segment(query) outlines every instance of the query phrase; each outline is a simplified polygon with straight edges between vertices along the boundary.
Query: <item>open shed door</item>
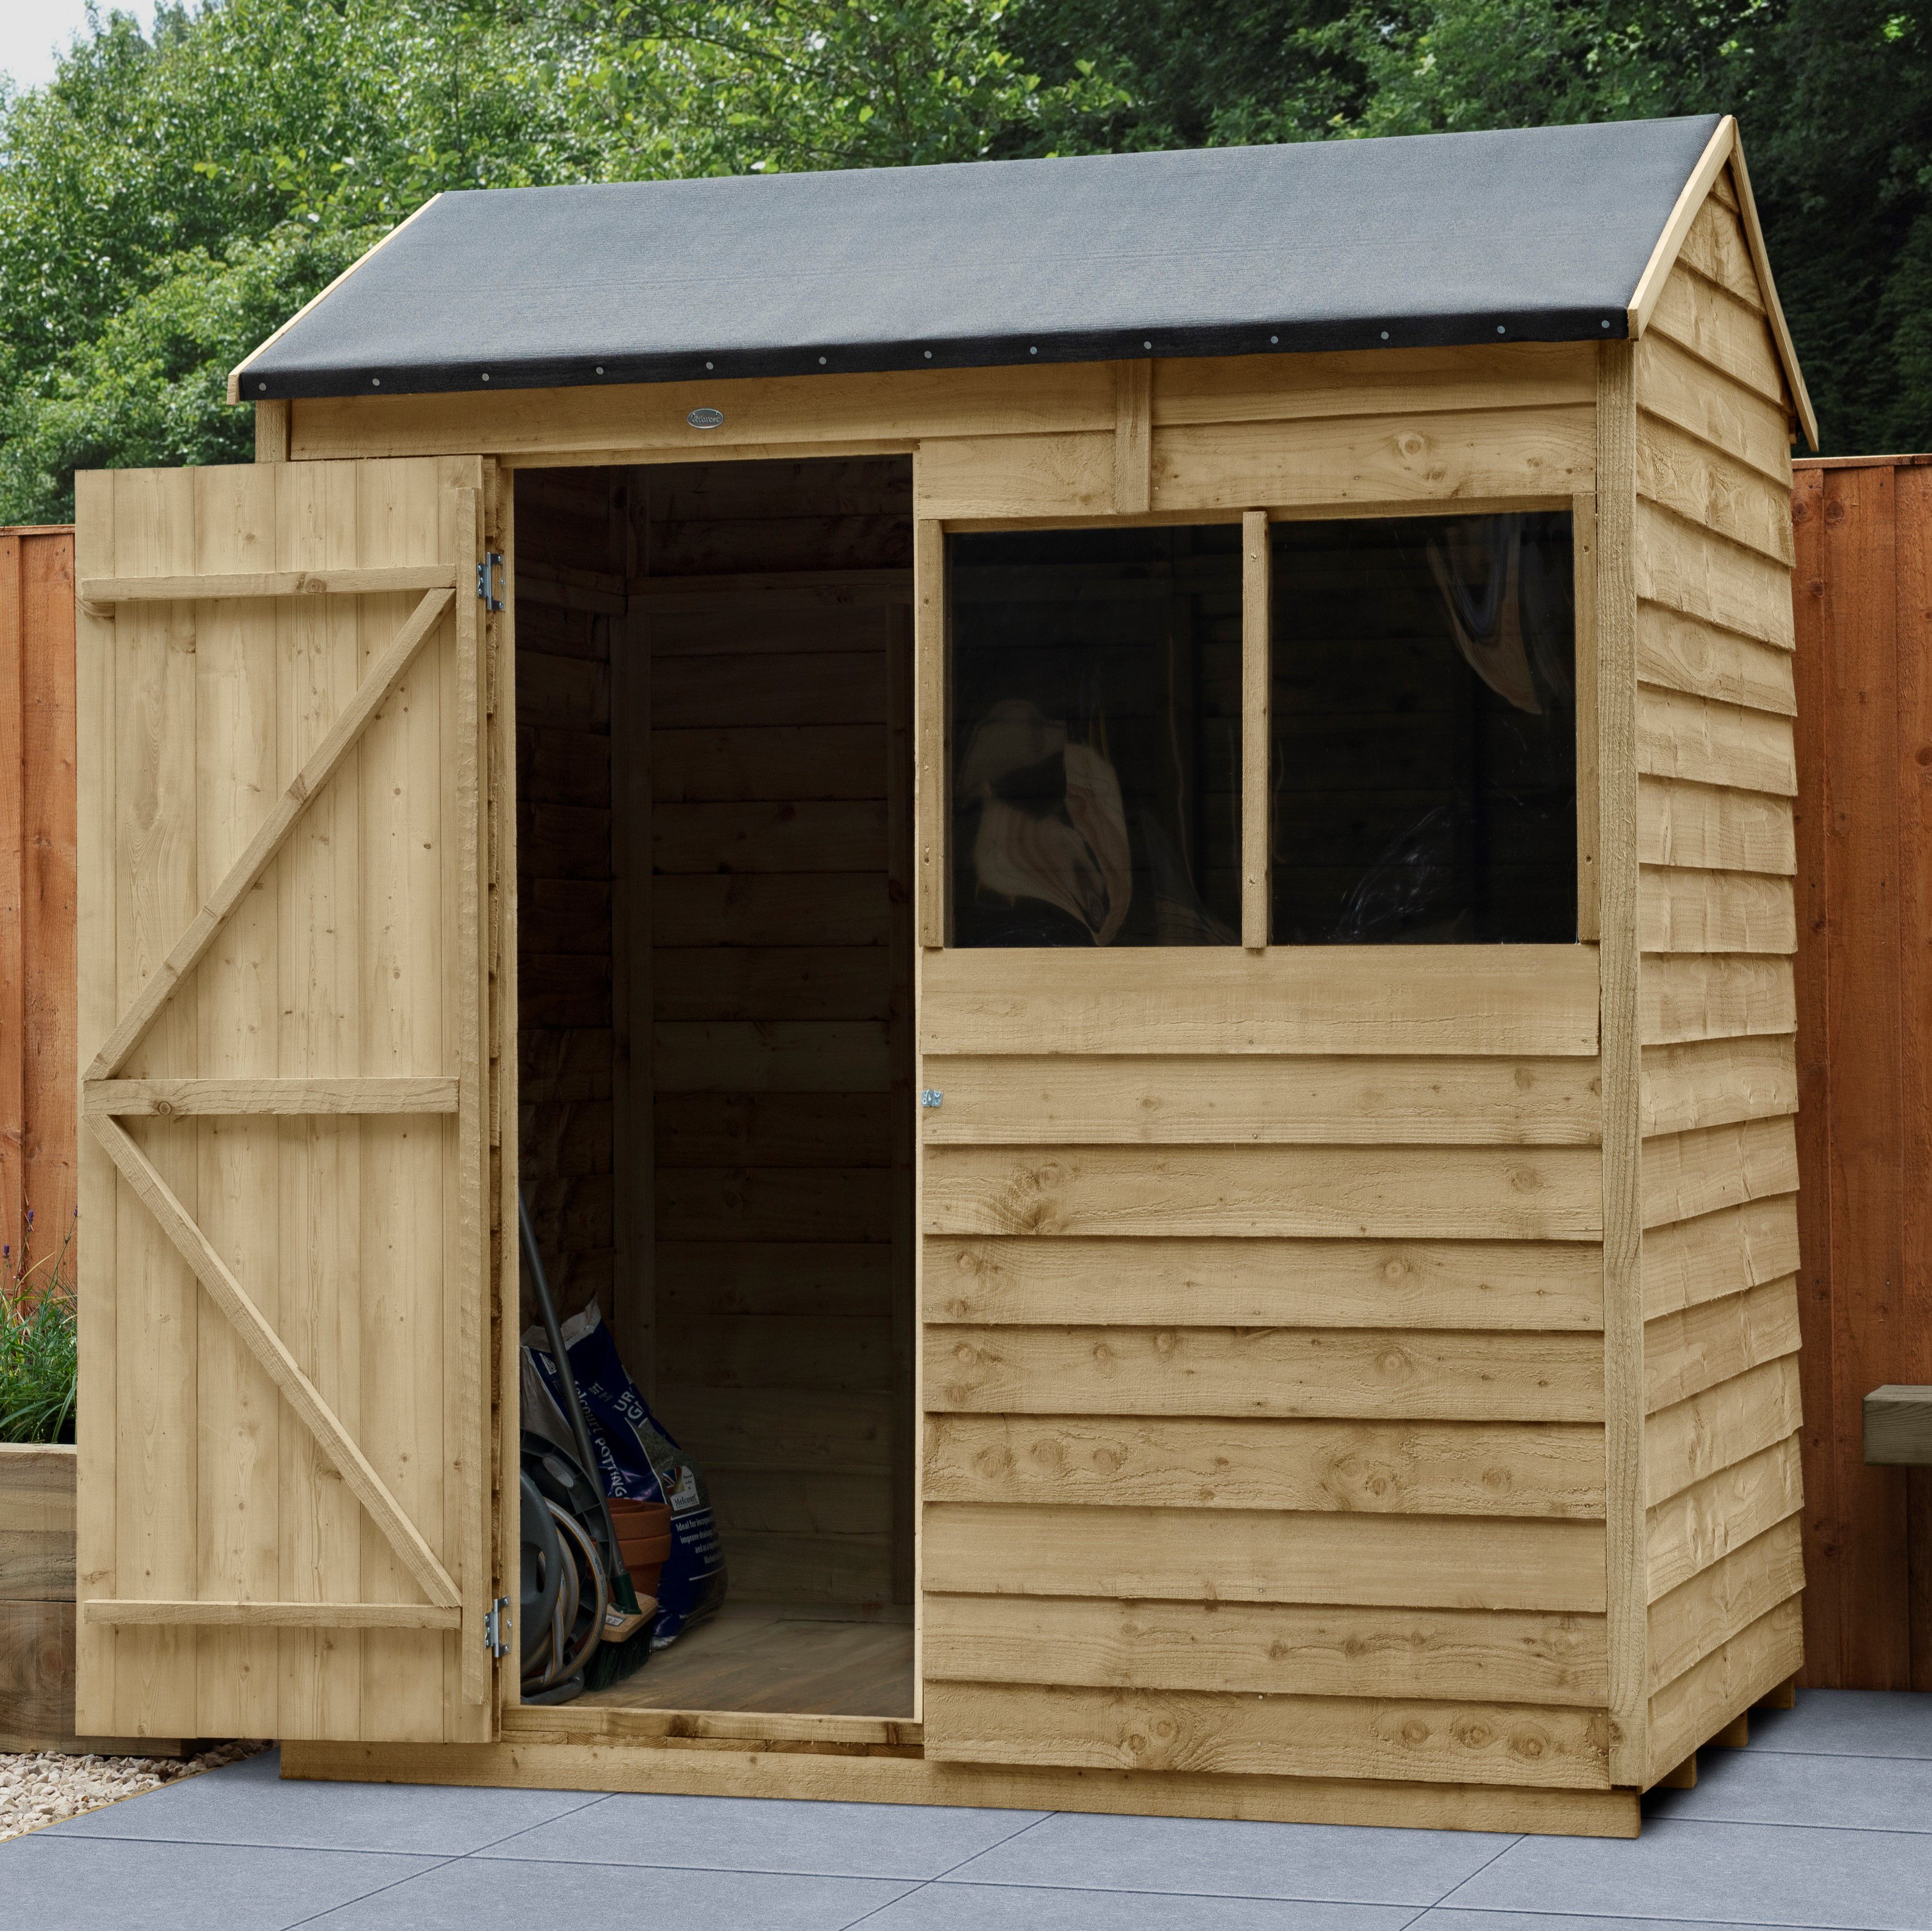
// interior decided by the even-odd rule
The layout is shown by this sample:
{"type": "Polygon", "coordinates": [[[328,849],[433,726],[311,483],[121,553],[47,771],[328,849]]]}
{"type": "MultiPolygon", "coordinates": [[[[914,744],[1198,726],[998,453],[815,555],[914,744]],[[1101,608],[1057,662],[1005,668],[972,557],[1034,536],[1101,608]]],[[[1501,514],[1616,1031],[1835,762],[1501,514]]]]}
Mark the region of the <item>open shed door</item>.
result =
{"type": "Polygon", "coordinates": [[[494,470],[476,458],[330,462],[88,474],[78,479],[80,1053],[85,1108],[79,1543],[80,1729],[85,1734],[421,1741],[493,1737],[496,1698],[484,1621],[491,1599],[487,1021],[489,1007],[484,738],[488,623],[478,580],[494,470]]]}

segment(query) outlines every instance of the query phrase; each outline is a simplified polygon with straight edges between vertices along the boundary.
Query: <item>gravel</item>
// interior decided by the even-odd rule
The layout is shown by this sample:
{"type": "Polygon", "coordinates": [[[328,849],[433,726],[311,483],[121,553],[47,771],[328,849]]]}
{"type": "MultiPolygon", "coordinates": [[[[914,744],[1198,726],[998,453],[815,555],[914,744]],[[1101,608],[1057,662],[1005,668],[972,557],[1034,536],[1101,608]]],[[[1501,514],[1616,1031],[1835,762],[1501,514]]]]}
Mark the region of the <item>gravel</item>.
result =
{"type": "Polygon", "coordinates": [[[48,1753],[0,1754],[0,1840],[20,1836],[194,1774],[241,1760],[270,1747],[264,1742],[245,1741],[221,1743],[189,1759],[48,1753]]]}

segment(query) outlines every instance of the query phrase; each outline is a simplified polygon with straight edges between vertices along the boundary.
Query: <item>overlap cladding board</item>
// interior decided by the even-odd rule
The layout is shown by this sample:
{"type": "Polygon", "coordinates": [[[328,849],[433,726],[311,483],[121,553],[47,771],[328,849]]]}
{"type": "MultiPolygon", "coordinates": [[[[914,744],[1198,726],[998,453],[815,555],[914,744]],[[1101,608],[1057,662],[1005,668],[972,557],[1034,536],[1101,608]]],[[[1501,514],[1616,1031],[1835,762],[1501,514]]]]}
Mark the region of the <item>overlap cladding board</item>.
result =
{"type": "Polygon", "coordinates": [[[1148,1772],[1268,1773],[1606,1790],[1602,1195],[1596,949],[1577,946],[926,952],[922,990],[922,1079],[948,1096],[923,1129],[926,1751],[938,1759],[1148,1772]]]}
{"type": "Polygon", "coordinates": [[[1800,1526],[1796,1013],[1792,956],[1796,948],[1792,562],[1788,390],[1728,175],[1701,208],[1636,355],[1638,903],[1642,1043],[1641,1159],[1650,1777],[1662,1777],[1773,1685],[1796,1672],[1803,1657],[1800,1526]]]}

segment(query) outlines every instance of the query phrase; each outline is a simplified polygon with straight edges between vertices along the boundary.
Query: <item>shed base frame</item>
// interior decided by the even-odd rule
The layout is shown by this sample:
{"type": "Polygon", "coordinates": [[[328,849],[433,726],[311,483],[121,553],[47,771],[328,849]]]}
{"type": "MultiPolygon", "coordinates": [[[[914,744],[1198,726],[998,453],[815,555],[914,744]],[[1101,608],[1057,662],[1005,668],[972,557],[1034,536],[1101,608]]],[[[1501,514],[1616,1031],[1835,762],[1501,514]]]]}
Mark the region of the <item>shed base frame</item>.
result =
{"type": "Polygon", "coordinates": [[[1626,1838],[1640,1834],[1640,1795],[1633,1789],[1588,1792],[1342,1780],[982,1766],[934,1761],[916,1754],[831,1754],[809,1745],[742,1750],[692,1738],[659,1741],[506,1741],[494,1744],[393,1745],[320,1742],[285,1744],[281,1759],[284,1778],[1014,1809],[1626,1838]]]}

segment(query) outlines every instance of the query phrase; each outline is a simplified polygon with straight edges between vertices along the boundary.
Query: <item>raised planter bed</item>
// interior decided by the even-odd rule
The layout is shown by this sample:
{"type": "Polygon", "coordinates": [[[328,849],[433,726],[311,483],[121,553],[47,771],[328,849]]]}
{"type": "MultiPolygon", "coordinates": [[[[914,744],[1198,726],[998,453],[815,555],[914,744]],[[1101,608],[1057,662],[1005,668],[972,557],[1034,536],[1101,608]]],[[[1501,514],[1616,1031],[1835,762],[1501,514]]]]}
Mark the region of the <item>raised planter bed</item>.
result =
{"type": "Polygon", "coordinates": [[[178,1756],[179,1740],[76,1738],[75,1733],[75,1450],[71,1446],[0,1445],[0,1752],[44,1752],[178,1756]]]}

